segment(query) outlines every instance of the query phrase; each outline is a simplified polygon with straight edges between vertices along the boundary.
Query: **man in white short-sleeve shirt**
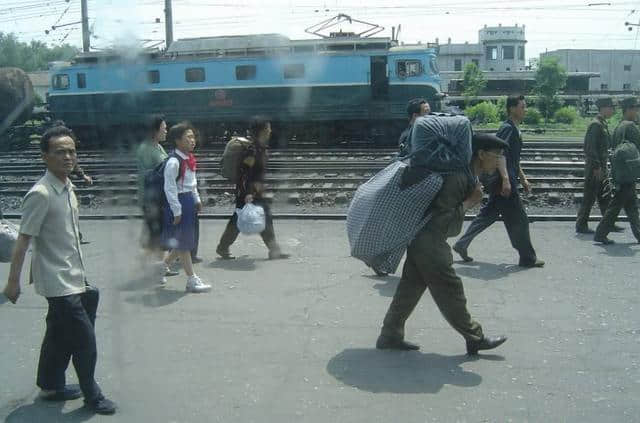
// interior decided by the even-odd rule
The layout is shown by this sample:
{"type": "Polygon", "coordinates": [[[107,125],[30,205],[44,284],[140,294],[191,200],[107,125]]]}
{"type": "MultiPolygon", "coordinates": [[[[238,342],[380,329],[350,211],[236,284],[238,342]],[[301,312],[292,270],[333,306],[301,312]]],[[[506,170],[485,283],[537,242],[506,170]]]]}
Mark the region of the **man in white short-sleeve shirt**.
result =
{"type": "Polygon", "coordinates": [[[20,276],[29,243],[33,246],[30,279],[34,284],[37,293],[47,298],[49,305],[46,321],[46,331],[41,349],[36,383],[42,390],[42,398],[46,400],[61,401],[84,397],[85,405],[98,414],[113,414],[116,408],[114,403],[104,397],[94,378],[97,355],[94,326],[99,296],[98,290],[86,284],[84,263],[80,247],[78,224],[78,206],[71,182],[68,178],[76,163],[75,138],[72,131],[63,126],[56,126],[47,131],[41,139],[42,156],[47,168],[46,173],[28,192],[23,201],[20,231],[13,254],[8,282],[4,292],[8,299],[15,303],[20,295],[20,276]],[[65,372],[71,358],[78,377],[80,388],[65,385],[65,372]]]}

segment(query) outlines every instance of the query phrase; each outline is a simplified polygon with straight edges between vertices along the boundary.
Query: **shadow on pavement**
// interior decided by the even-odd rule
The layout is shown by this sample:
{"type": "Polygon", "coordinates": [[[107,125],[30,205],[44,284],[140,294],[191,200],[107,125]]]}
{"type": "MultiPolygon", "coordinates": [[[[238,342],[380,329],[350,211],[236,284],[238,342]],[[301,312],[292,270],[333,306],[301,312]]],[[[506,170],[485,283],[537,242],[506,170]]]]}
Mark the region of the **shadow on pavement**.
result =
{"type": "Polygon", "coordinates": [[[174,303],[188,294],[183,289],[181,290],[159,287],[157,287],[154,291],[143,294],[131,296],[124,301],[133,304],[140,304],[149,307],[163,307],[174,303]]]}
{"type": "MultiPolygon", "coordinates": [[[[468,355],[450,356],[445,356],[433,353],[382,351],[374,349],[346,349],[331,359],[327,366],[328,373],[343,383],[361,390],[376,393],[437,393],[445,384],[466,387],[478,386],[482,381],[481,376],[475,373],[466,371],[459,366],[463,363],[479,359],[468,355]]],[[[478,358],[499,361],[505,359],[501,356],[491,355],[482,355],[478,358]]]]}
{"type": "Polygon", "coordinates": [[[529,270],[528,268],[523,267],[512,264],[499,264],[476,261],[470,262],[457,261],[456,263],[462,266],[456,266],[455,270],[458,275],[476,279],[481,279],[487,281],[499,279],[507,277],[511,274],[529,270]]]}
{"type": "Polygon", "coordinates": [[[634,249],[631,247],[635,246],[639,246],[637,242],[630,242],[626,243],[617,243],[605,245],[606,244],[597,243],[593,244],[604,249],[599,254],[606,255],[617,257],[632,257],[636,255],[638,251],[638,248],[634,249]]]}
{"type": "Polygon", "coordinates": [[[398,276],[380,276],[366,275],[365,278],[373,280],[380,283],[373,285],[373,288],[377,289],[380,295],[386,297],[392,297],[395,293],[398,284],[401,278],[398,276]]]}
{"type": "Polygon", "coordinates": [[[234,258],[236,259],[221,259],[219,258],[208,264],[207,265],[208,268],[218,269],[222,269],[236,271],[252,271],[256,269],[256,259],[245,255],[234,258]]]}
{"type": "Polygon", "coordinates": [[[19,407],[10,413],[5,420],[5,423],[22,423],[43,422],[50,423],[63,422],[67,423],[84,422],[95,416],[95,414],[82,406],[82,400],[77,400],[81,407],[68,412],[63,412],[64,402],[47,402],[37,398],[33,403],[24,405],[19,407]]]}

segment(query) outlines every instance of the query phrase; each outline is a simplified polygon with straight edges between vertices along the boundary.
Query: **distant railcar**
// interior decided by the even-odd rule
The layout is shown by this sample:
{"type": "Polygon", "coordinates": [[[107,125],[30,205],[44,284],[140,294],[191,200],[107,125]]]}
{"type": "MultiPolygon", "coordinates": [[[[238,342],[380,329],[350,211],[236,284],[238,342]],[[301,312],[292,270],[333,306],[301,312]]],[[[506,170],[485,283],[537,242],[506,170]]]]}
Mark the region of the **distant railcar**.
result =
{"type": "Polygon", "coordinates": [[[407,121],[406,104],[410,98],[425,97],[435,111],[439,109],[441,96],[440,77],[436,62],[436,49],[429,45],[397,45],[396,41],[386,38],[341,37],[316,40],[290,40],[283,35],[258,35],[177,40],[166,51],[142,52],[138,54],[95,53],[79,55],[70,66],[54,69],[51,73],[51,89],[48,95],[49,108],[56,118],[63,120],[89,142],[100,140],[107,143],[139,126],[151,114],[161,113],[171,122],[189,120],[195,124],[204,140],[218,140],[231,133],[245,129],[247,119],[256,114],[269,116],[273,123],[275,143],[283,148],[292,137],[328,145],[350,139],[393,144],[407,121]]]}

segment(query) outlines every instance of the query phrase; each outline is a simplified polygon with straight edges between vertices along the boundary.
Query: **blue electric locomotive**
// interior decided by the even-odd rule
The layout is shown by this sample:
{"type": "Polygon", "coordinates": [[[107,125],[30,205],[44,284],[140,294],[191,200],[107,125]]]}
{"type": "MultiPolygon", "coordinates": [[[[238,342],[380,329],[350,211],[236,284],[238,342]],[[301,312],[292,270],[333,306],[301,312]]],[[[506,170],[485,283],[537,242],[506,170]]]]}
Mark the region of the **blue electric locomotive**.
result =
{"type": "Polygon", "coordinates": [[[407,121],[405,108],[408,100],[417,97],[426,97],[434,110],[438,110],[441,96],[440,79],[436,61],[436,49],[429,45],[401,45],[389,38],[360,38],[356,36],[335,36],[318,40],[291,40],[281,35],[268,34],[175,40],[166,51],[145,51],[134,54],[96,53],[79,55],[70,66],[54,69],[51,74],[51,89],[48,95],[49,107],[56,118],[63,120],[86,140],[109,142],[117,135],[137,126],[151,114],[161,113],[171,122],[190,120],[198,128],[204,139],[215,140],[244,127],[248,118],[256,114],[267,115],[272,119],[275,139],[282,147],[293,137],[331,145],[345,139],[394,143],[407,121]]]}

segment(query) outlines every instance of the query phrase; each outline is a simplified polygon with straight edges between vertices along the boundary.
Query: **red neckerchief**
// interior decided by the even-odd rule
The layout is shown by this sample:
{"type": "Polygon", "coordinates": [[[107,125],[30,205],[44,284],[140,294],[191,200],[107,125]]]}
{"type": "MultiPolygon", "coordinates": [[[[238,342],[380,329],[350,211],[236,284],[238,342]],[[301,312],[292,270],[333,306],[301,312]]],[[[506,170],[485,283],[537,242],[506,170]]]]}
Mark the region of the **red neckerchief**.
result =
{"type": "Polygon", "coordinates": [[[189,153],[187,158],[182,161],[187,165],[185,166],[181,166],[180,169],[180,178],[184,179],[184,176],[186,172],[187,167],[193,172],[197,171],[196,170],[197,162],[195,157],[193,153],[189,153]]]}

